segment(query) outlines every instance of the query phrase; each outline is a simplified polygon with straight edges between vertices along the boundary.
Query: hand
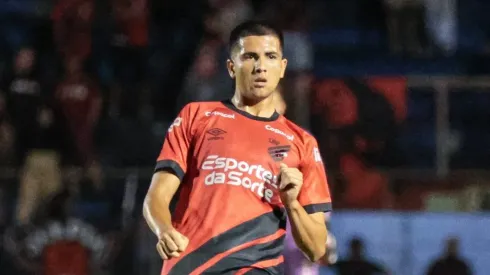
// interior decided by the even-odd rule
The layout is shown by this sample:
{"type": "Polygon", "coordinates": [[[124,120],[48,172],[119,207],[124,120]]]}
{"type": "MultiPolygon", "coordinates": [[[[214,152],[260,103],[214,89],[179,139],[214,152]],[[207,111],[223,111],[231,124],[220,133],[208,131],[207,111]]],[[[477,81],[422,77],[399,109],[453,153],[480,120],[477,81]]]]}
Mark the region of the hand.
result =
{"type": "Polygon", "coordinates": [[[281,200],[284,205],[287,206],[289,205],[297,199],[303,183],[303,174],[296,168],[289,168],[286,164],[282,163],[280,164],[279,187],[281,200]]]}
{"type": "Polygon", "coordinates": [[[189,242],[188,238],[183,235],[173,228],[163,233],[162,233],[160,237],[156,247],[158,252],[163,260],[165,260],[176,257],[179,257],[181,252],[184,252],[187,247],[189,242]]]}

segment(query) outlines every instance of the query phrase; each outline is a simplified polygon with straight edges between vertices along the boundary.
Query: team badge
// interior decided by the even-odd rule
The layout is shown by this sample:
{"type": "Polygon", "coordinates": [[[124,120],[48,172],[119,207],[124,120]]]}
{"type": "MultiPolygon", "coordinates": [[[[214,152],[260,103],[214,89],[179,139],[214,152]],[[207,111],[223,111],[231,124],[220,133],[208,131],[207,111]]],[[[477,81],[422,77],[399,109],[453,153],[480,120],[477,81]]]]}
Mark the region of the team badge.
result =
{"type": "Polygon", "coordinates": [[[268,147],[268,152],[274,161],[279,162],[277,161],[281,161],[288,156],[288,152],[290,151],[291,147],[290,145],[284,145],[280,146],[268,147]]]}

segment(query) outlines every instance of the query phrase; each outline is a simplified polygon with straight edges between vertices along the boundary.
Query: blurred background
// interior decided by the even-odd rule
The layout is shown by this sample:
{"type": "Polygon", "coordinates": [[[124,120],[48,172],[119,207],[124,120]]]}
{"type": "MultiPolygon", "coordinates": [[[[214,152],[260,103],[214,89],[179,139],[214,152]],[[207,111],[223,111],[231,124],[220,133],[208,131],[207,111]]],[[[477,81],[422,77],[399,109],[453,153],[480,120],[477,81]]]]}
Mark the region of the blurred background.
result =
{"type": "Polygon", "coordinates": [[[270,19],[285,30],[285,56],[289,59],[288,72],[280,88],[288,107],[286,116],[313,133],[319,142],[326,165],[335,209],[330,226],[337,239],[339,256],[343,264],[322,268],[321,274],[340,274],[355,254],[363,250],[363,259],[392,274],[412,275],[425,274],[488,274],[490,266],[490,184],[490,0],[197,0],[175,1],[131,0],[1,0],[0,9],[0,274],[61,274],[60,270],[72,269],[71,274],[160,274],[161,263],[154,249],[156,241],[142,219],[141,207],[166,130],[181,107],[189,101],[218,100],[230,97],[233,93],[225,68],[227,34],[237,23],[253,18],[270,19]]]}

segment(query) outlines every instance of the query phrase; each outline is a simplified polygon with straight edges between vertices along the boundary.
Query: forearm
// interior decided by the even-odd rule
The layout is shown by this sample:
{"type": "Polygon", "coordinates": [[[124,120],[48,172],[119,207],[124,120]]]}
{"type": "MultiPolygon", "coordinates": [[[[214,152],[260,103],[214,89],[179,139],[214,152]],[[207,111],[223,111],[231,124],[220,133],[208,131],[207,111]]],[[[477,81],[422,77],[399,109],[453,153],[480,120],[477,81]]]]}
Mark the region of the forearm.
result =
{"type": "Polygon", "coordinates": [[[148,193],[146,197],[144,202],[143,211],[144,216],[147,223],[150,228],[157,237],[161,235],[162,232],[172,227],[171,213],[169,207],[169,202],[162,199],[155,198],[155,194],[148,193]]]}
{"type": "Polygon", "coordinates": [[[299,247],[308,258],[312,262],[316,261],[325,254],[325,246],[327,235],[327,230],[325,224],[314,220],[305,210],[297,200],[286,207],[291,227],[293,237],[297,246],[299,247]]]}
{"type": "Polygon", "coordinates": [[[159,237],[160,237],[163,232],[173,228],[171,214],[169,207],[170,203],[176,192],[180,184],[180,179],[172,173],[165,171],[160,171],[153,175],[151,184],[144,201],[143,210],[143,214],[151,230],[159,237]]]}

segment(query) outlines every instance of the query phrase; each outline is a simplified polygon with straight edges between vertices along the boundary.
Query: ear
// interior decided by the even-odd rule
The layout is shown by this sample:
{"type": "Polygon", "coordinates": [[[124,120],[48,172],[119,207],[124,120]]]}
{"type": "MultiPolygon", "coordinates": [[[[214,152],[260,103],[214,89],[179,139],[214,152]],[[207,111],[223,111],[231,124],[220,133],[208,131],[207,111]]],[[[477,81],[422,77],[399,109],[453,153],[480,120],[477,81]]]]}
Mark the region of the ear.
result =
{"type": "Polygon", "coordinates": [[[235,79],[235,70],[234,63],[231,59],[227,59],[226,66],[227,64],[227,69],[229,74],[232,79],[235,79]]]}
{"type": "Polygon", "coordinates": [[[282,78],[284,77],[288,61],[286,60],[288,59],[283,58],[281,61],[281,72],[280,77],[282,78]]]}

